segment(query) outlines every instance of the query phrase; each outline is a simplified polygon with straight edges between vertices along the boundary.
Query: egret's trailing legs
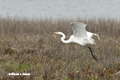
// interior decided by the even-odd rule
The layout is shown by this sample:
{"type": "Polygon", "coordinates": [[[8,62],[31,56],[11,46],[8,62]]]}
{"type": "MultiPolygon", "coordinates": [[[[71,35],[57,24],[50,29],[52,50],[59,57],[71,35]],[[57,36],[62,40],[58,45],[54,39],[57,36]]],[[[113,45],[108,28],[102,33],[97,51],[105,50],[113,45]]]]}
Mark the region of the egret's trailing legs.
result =
{"type": "Polygon", "coordinates": [[[94,54],[91,48],[89,47],[87,48],[90,50],[91,54],[94,59],[94,60],[98,61],[98,60],[94,54]]]}

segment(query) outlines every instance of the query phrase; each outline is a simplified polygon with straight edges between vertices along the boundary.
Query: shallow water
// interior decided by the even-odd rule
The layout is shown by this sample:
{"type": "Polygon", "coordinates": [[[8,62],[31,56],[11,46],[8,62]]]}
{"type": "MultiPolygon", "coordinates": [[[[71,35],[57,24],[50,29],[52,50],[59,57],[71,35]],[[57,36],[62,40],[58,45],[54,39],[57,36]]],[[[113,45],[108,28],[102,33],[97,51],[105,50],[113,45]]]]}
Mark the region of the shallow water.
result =
{"type": "Polygon", "coordinates": [[[33,18],[49,18],[49,17],[54,19],[59,18],[75,18],[79,17],[88,18],[98,17],[115,18],[119,19],[120,17],[120,0],[0,0],[0,16],[6,17],[9,16],[15,17],[16,16],[22,18],[22,17],[33,18]]]}

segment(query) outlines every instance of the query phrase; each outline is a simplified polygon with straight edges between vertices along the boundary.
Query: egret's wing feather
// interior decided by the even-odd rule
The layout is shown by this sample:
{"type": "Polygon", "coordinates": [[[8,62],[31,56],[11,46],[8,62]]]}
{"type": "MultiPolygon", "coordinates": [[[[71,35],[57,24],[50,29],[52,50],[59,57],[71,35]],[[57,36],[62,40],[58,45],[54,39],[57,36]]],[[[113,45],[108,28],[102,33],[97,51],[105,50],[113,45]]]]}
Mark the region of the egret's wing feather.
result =
{"type": "Polygon", "coordinates": [[[72,24],[71,22],[71,27],[73,31],[73,35],[77,37],[81,37],[86,38],[87,37],[87,33],[85,28],[86,26],[86,24],[77,22],[73,22],[72,24]]]}

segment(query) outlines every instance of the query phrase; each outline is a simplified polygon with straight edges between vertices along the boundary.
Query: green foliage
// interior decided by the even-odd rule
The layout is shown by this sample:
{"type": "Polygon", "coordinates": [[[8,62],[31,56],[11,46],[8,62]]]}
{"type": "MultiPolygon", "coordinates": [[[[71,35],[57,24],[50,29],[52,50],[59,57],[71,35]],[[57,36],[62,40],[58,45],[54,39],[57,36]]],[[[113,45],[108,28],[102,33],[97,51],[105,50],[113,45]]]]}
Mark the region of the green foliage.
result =
{"type": "Polygon", "coordinates": [[[5,71],[10,73],[11,72],[17,72],[19,69],[19,62],[15,61],[13,62],[1,62],[1,65],[2,67],[5,71]]]}
{"type": "Polygon", "coordinates": [[[98,80],[98,75],[92,75],[90,78],[90,80],[98,80]]]}

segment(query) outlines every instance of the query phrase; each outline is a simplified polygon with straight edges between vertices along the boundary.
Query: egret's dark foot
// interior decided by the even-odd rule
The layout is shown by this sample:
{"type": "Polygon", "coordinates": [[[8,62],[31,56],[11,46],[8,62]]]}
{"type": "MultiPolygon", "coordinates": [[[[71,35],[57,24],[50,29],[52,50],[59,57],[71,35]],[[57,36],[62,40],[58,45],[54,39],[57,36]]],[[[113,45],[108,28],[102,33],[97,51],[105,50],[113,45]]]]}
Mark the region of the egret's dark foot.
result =
{"type": "Polygon", "coordinates": [[[93,57],[95,61],[100,61],[95,57],[97,56],[93,56],[93,57]]]}

